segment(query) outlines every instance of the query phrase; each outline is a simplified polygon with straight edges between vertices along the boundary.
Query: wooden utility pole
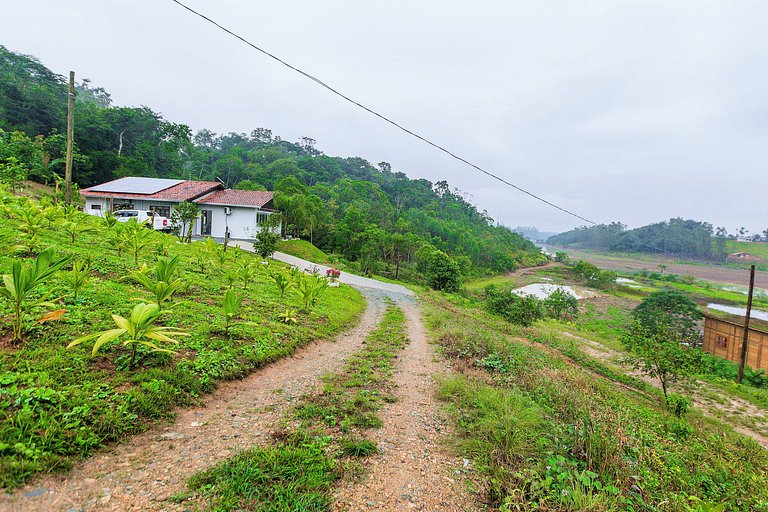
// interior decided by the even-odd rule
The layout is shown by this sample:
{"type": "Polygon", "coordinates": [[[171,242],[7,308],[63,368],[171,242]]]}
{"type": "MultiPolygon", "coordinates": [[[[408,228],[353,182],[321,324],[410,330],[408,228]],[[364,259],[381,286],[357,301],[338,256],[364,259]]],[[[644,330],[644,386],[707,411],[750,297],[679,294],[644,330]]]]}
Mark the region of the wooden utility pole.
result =
{"type": "Polygon", "coordinates": [[[750,279],[744,327],[744,331],[740,357],[738,376],[737,382],[740,383],[742,382],[745,365],[746,361],[750,319],[751,314],[754,286],[755,270],[755,266],[753,263],[750,270],[750,279]]]}
{"type": "Polygon", "coordinates": [[[65,202],[72,205],[72,176],[73,154],[74,117],[74,110],[75,88],[74,84],[75,76],[74,71],[70,71],[69,80],[68,106],[67,121],[67,140],[66,151],[65,174],[65,202]]]}

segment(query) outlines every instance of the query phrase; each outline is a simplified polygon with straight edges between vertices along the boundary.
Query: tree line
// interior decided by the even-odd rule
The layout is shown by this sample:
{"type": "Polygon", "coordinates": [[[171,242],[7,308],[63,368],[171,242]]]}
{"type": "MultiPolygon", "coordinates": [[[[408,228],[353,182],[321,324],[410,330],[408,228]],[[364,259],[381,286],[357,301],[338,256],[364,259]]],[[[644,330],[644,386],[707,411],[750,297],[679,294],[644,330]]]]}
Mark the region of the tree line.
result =
{"type": "Polygon", "coordinates": [[[559,246],[622,252],[669,253],[685,258],[712,260],[723,260],[727,254],[726,242],[728,235],[724,228],[714,229],[710,223],[677,218],[628,230],[626,225],[616,222],[588,227],[584,226],[548,238],[547,243],[559,246]]]}
{"type": "MultiPolygon", "coordinates": [[[[270,129],[257,128],[248,133],[217,134],[204,129],[194,134],[186,125],[170,122],[148,107],[115,107],[108,92],[84,79],[76,88],[74,181],[82,188],[125,176],[210,180],[221,180],[230,188],[276,191],[275,204],[283,213],[284,232],[307,239],[327,252],[339,255],[364,272],[384,271],[400,277],[419,277],[419,263],[424,264],[436,250],[448,254],[456,268],[464,275],[508,271],[520,265],[538,264],[543,257],[533,244],[504,226],[498,226],[486,211],[480,211],[445,181],[431,182],[424,179],[411,179],[384,161],[374,165],[360,157],[334,157],[323,154],[307,136],[294,143],[273,135],[270,129]]],[[[33,57],[19,54],[0,46],[0,179],[13,184],[28,179],[43,183],[55,183],[63,174],[67,87],[65,78],[52,72],[33,57]]]]}

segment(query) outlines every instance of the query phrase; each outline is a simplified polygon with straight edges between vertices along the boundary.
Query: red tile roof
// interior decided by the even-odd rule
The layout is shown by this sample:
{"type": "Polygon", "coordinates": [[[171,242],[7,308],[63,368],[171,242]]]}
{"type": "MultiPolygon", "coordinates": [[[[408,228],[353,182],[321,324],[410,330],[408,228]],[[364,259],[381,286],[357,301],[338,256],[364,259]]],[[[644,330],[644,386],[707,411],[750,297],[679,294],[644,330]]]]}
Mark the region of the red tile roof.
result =
{"type": "Polygon", "coordinates": [[[273,198],[274,193],[267,191],[257,191],[228,189],[226,190],[219,190],[207,196],[197,200],[196,203],[203,204],[252,207],[261,208],[268,204],[273,198]]]}
{"type": "Polygon", "coordinates": [[[103,192],[86,189],[81,190],[81,194],[87,197],[108,197],[132,199],[151,199],[178,202],[191,201],[201,196],[214,191],[223,187],[223,185],[217,182],[211,182],[188,180],[176,185],[152,194],[145,194],[121,192],[103,192]]]}

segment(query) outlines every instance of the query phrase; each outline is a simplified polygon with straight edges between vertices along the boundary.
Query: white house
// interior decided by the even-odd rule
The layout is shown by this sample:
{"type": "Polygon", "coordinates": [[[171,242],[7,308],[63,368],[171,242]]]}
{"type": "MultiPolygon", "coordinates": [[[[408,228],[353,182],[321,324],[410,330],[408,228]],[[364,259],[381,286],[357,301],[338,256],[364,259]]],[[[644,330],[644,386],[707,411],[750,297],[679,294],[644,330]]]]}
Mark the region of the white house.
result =
{"type": "Polygon", "coordinates": [[[134,177],[126,177],[81,190],[81,194],[85,199],[85,213],[102,216],[105,211],[113,212],[122,209],[136,209],[153,211],[160,215],[170,218],[176,204],[187,201],[197,204],[200,209],[201,214],[193,229],[193,234],[197,236],[223,238],[228,228],[232,239],[253,239],[270,215],[275,213],[273,201],[273,192],[225,189],[221,183],[190,180],[180,180],[134,177]]]}

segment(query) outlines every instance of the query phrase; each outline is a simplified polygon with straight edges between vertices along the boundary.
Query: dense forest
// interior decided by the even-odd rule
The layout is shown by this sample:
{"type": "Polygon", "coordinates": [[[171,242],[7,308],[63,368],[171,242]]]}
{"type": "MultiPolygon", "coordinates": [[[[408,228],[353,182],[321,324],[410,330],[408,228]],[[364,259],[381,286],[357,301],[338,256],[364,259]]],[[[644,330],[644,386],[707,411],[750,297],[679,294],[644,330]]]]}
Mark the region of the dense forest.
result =
{"type": "MultiPolygon", "coordinates": [[[[250,133],[216,134],[205,129],[193,134],[188,126],[171,122],[147,107],[113,107],[109,93],[85,80],[77,85],[76,93],[74,181],[82,188],[124,176],[138,176],[208,180],[222,179],[231,188],[275,190],[277,207],[284,212],[287,233],[311,240],[327,252],[337,254],[364,272],[402,270],[405,277],[417,276],[419,262],[436,250],[446,252],[464,275],[507,271],[517,266],[540,263],[542,256],[533,244],[504,226],[497,226],[485,211],[479,211],[445,181],[431,182],[424,179],[410,179],[384,161],[374,165],[359,157],[344,158],[328,156],[315,148],[315,141],[306,137],[295,143],[283,140],[267,129],[257,128],[250,133]]],[[[63,176],[67,90],[65,78],[51,71],[33,57],[19,54],[0,46],[0,179],[12,185],[27,179],[50,184],[63,176]]]]}
{"type": "Polygon", "coordinates": [[[617,222],[587,227],[582,227],[550,237],[547,242],[554,245],[578,248],[624,252],[669,253],[681,257],[710,260],[722,260],[726,255],[726,246],[727,234],[724,228],[714,229],[710,223],[674,218],[668,221],[656,223],[629,230],[625,225],[617,222]]]}

